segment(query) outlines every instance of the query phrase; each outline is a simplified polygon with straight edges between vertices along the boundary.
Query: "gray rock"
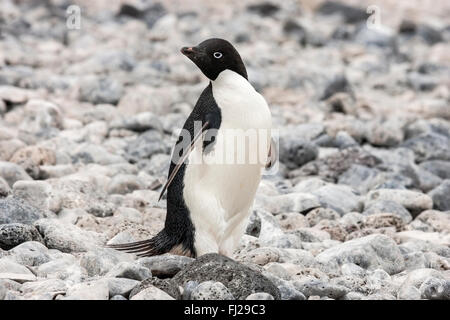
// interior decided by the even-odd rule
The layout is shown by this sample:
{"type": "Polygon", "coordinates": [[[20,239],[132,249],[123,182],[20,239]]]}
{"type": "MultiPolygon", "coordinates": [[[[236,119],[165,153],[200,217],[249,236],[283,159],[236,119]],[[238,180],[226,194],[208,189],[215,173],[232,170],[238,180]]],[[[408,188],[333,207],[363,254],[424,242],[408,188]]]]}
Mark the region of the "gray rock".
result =
{"type": "Polygon", "coordinates": [[[279,285],[278,287],[281,297],[282,300],[306,300],[306,299],[305,295],[296,289],[295,286],[288,282],[285,283],[287,284],[279,285]]]}
{"type": "MultiPolygon", "coordinates": [[[[155,287],[163,291],[173,298],[176,299],[181,299],[182,297],[180,290],[183,287],[177,286],[171,278],[162,279],[155,277],[150,277],[143,281],[130,292],[130,298],[149,287],[155,287]]],[[[195,284],[191,289],[193,290],[195,288],[195,284]]],[[[183,286],[186,287],[187,283],[183,286]]]]}
{"type": "Polygon", "coordinates": [[[6,197],[10,194],[11,190],[11,189],[6,181],[0,176],[0,198],[2,197],[6,197]]]}
{"type": "MultiPolygon", "coordinates": [[[[8,257],[2,257],[4,258],[0,258],[0,275],[11,274],[21,276],[19,275],[27,276],[31,276],[35,278],[34,274],[26,267],[14,261],[12,258],[8,257]]],[[[0,278],[5,279],[3,278],[14,280],[19,278],[6,277],[0,276],[0,278]]]]}
{"type": "Polygon", "coordinates": [[[324,92],[322,94],[320,98],[320,100],[325,100],[329,98],[335,94],[341,92],[346,92],[352,94],[352,89],[350,84],[345,75],[337,75],[328,82],[325,86],[324,92]]]}
{"type": "Polygon", "coordinates": [[[43,136],[51,136],[55,135],[58,129],[62,129],[63,118],[61,112],[61,111],[57,105],[48,101],[37,99],[30,99],[25,106],[24,111],[25,116],[20,125],[20,129],[26,132],[43,136]]]}
{"type": "MultiPolygon", "coordinates": [[[[58,193],[53,190],[50,184],[44,181],[17,181],[13,186],[13,195],[15,198],[22,199],[28,203],[33,204],[33,206],[45,212],[51,211],[52,212],[59,212],[61,208],[61,203],[60,198],[58,193]]],[[[54,215],[46,215],[49,217],[54,215]]]]}
{"type": "Polygon", "coordinates": [[[127,300],[124,296],[120,295],[116,295],[111,298],[109,299],[112,300],[127,300]]]}
{"type": "Polygon", "coordinates": [[[198,282],[194,281],[188,281],[183,288],[181,297],[183,301],[184,300],[191,300],[191,296],[192,292],[199,284],[198,282]]]}
{"type": "Polygon", "coordinates": [[[47,295],[49,295],[52,300],[56,295],[61,294],[65,294],[67,290],[67,284],[63,281],[59,279],[46,279],[35,282],[27,282],[22,285],[20,289],[21,293],[24,295],[25,299],[41,299],[47,295]]]}
{"type": "Polygon", "coordinates": [[[139,190],[144,189],[144,185],[142,181],[138,177],[134,175],[124,174],[117,174],[108,185],[108,193],[113,194],[125,194],[133,192],[135,190],[139,190]]]}
{"type": "Polygon", "coordinates": [[[353,263],[365,269],[372,270],[372,269],[381,268],[390,274],[394,274],[404,270],[405,265],[403,256],[401,254],[400,250],[392,239],[384,235],[379,234],[375,234],[361,238],[351,240],[326,250],[315,257],[317,261],[325,264],[332,263],[336,263],[340,265],[347,263],[353,263]]]}
{"type": "Polygon", "coordinates": [[[312,192],[312,194],[318,197],[319,201],[323,207],[333,209],[341,215],[354,211],[360,211],[362,207],[362,203],[359,196],[353,191],[350,187],[341,185],[327,185],[312,192]]]}
{"type": "Polygon", "coordinates": [[[363,165],[369,167],[373,167],[381,162],[381,160],[364,150],[358,147],[353,148],[347,148],[318,159],[305,165],[297,171],[291,172],[291,175],[295,176],[299,175],[300,176],[319,175],[324,180],[333,182],[337,181],[338,177],[347,170],[354,164],[363,165]]]}
{"type": "Polygon", "coordinates": [[[32,226],[19,223],[14,223],[10,224],[4,224],[0,225],[0,248],[5,249],[10,249],[22,243],[29,241],[38,241],[43,242],[43,240],[36,228],[32,226]]]}
{"type": "Polygon", "coordinates": [[[20,199],[13,197],[8,197],[4,199],[0,199],[0,224],[20,223],[25,224],[31,224],[37,220],[45,217],[45,213],[42,211],[32,206],[26,202],[20,199]]]}
{"type": "Polygon", "coordinates": [[[40,242],[33,241],[29,241],[21,244],[15,247],[9,251],[12,259],[19,263],[23,265],[30,266],[38,266],[45,263],[50,262],[51,258],[47,248],[40,242]]]}
{"type": "Polygon", "coordinates": [[[99,104],[104,103],[116,105],[123,94],[123,87],[121,83],[111,77],[103,78],[89,77],[84,79],[81,83],[80,92],[80,100],[90,102],[94,104],[99,104]]]}
{"type": "Polygon", "coordinates": [[[415,216],[419,213],[427,209],[431,209],[433,205],[433,201],[431,197],[425,194],[418,192],[410,190],[379,189],[371,191],[367,194],[365,203],[365,207],[369,208],[373,203],[378,201],[383,200],[393,201],[398,203],[407,209],[415,216]]]}
{"type": "Polygon", "coordinates": [[[450,179],[446,179],[437,187],[432,190],[428,193],[431,197],[433,201],[433,205],[435,209],[442,211],[446,211],[450,210],[450,179]]]}
{"type": "Polygon", "coordinates": [[[316,279],[310,279],[305,281],[294,281],[294,286],[307,297],[313,296],[317,295],[321,297],[326,296],[334,299],[338,299],[342,297],[350,291],[343,286],[330,284],[316,279]]]}
{"type": "Polygon", "coordinates": [[[82,252],[97,248],[103,244],[106,240],[105,235],[99,234],[95,232],[83,230],[74,225],[66,224],[54,219],[41,219],[36,221],[34,225],[43,237],[46,246],[51,249],[57,249],[63,252],[82,252]]]}
{"type": "Polygon", "coordinates": [[[303,165],[308,162],[316,159],[318,155],[318,149],[316,145],[308,141],[292,135],[281,135],[279,142],[279,160],[284,164],[290,169],[295,169],[303,165]]]}
{"type": "Polygon", "coordinates": [[[411,222],[412,218],[411,214],[400,204],[397,202],[389,200],[380,200],[372,202],[362,213],[367,216],[380,213],[390,213],[395,215],[402,219],[405,224],[411,222]]]}
{"type": "Polygon", "coordinates": [[[107,280],[109,288],[109,296],[113,298],[116,296],[128,297],[133,288],[137,286],[140,282],[136,280],[123,278],[108,278],[107,280]]]}
{"type": "Polygon", "coordinates": [[[412,270],[416,269],[425,268],[426,266],[426,260],[424,254],[420,251],[414,251],[416,252],[412,252],[404,254],[405,265],[405,269],[408,270],[412,270]]]}
{"type": "Polygon", "coordinates": [[[379,181],[380,177],[380,171],[374,168],[370,168],[365,166],[354,164],[346,171],[340,176],[339,175],[338,183],[347,185],[351,187],[355,190],[362,194],[363,194],[375,187],[379,181]]]}
{"type": "Polygon", "coordinates": [[[230,292],[221,282],[210,281],[206,281],[201,283],[192,291],[191,296],[191,300],[234,300],[233,296],[230,292]]]}
{"type": "Polygon", "coordinates": [[[64,300],[109,300],[109,290],[108,281],[105,279],[101,279],[99,280],[95,280],[76,284],[68,288],[64,300]]]}
{"type": "Polygon", "coordinates": [[[328,208],[316,208],[318,209],[314,209],[307,213],[306,218],[310,225],[312,227],[318,224],[320,221],[325,220],[335,220],[339,219],[340,215],[337,212],[332,209],[328,208]]]}
{"type": "Polygon", "coordinates": [[[450,142],[448,137],[439,134],[431,133],[426,134],[422,134],[416,137],[411,138],[405,141],[401,146],[413,150],[416,157],[416,161],[420,163],[425,161],[432,160],[441,160],[450,161],[450,142]]]}
{"type": "Polygon", "coordinates": [[[129,299],[132,300],[174,300],[174,298],[172,297],[162,290],[161,290],[156,287],[152,286],[148,286],[148,287],[144,289],[135,295],[134,295],[129,299]]]}
{"type": "Polygon", "coordinates": [[[141,281],[152,277],[151,271],[147,268],[143,266],[136,261],[132,262],[121,262],[110,269],[106,276],[111,277],[124,278],[136,280],[141,281]]]}
{"type": "Polygon", "coordinates": [[[367,138],[369,142],[373,145],[383,147],[392,147],[396,146],[402,142],[404,138],[404,134],[402,128],[402,124],[398,120],[394,119],[389,119],[385,121],[381,121],[377,120],[372,122],[367,132],[367,138]]]}
{"type": "Polygon", "coordinates": [[[450,300],[450,281],[436,278],[433,277],[429,277],[422,283],[419,289],[421,294],[421,297],[425,299],[442,300],[450,300]]]}
{"type": "Polygon", "coordinates": [[[224,256],[216,254],[205,254],[197,259],[175,275],[173,279],[176,285],[183,287],[187,282],[192,280],[200,283],[206,281],[218,281],[225,285],[236,299],[244,299],[250,294],[254,292],[265,292],[271,294],[276,299],[280,299],[280,294],[278,289],[272,282],[262,275],[246,266],[224,256]]]}
{"type": "Polygon", "coordinates": [[[400,300],[420,300],[421,298],[421,294],[420,290],[413,286],[402,286],[398,292],[397,297],[400,300]]]}
{"type": "Polygon", "coordinates": [[[147,257],[142,258],[137,261],[139,264],[149,269],[152,275],[162,278],[168,277],[172,277],[189,264],[195,260],[189,257],[183,256],[166,254],[166,255],[147,257]]]}
{"type": "Polygon", "coordinates": [[[46,263],[41,264],[36,270],[36,272],[39,277],[54,278],[60,279],[69,282],[74,283],[78,283],[84,281],[88,278],[87,271],[81,267],[74,256],[67,254],[63,254],[62,256],[50,261],[46,263]]]}
{"type": "Polygon", "coordinates": [[[429,161],[421,162],[420,167],[428,171],[441,178],[442,179],[450,179],[450,161],[434,160],[429,161]]]}
{"type": "Polygon", "coordinates": [[[334,1],[325,1],[318,7],[317,12],[324,15],[334,15],[336,14],[341,15],[345,22],[350,23],[355,23],[359,22],[366,21],[369,15],[363,8],[361,8],[349,5],[334,1]]]}
{"type": "Polygon", "coordinates": [[[263,293],[254,293],[250,295],[245,299],[247,300],[274,300],[274,297],[271,295],[267,293],[261,292],[263,293]]]}
{"type": "Polygon", "coordinates": [[[134,140],[129,143],[125,148],[127,160],[134,162],[137,162],[142,159],[150,158],[154,155],[160,153],[168,153],[169,149],[163,141],[162,135],[157,131],[153,130],[149,130],[139,135],[135,140],[134,140]]]}
{"type": "Polygon", "coordinates": [[[14,163],[8,162],[0,161],[0,176],[8,183],[10,187],[12,187],[16,181],[23,180],[32,180],[32,179],[26,172],[22,167],[14,163]]]}
{"type": "Polygon", "coordinates": [[[80,261],[80,265],[86,269],[89,276],[103,276],[116,266],[123,261],[132,261],[132,256],[121,252],[116,251],[112,249],[98,249],[96,250],[87,252],[82,254],[80,261]]]}
{"type": "Polygon", "coordinates": [[[342,300],[362,300],[364,297],[365,296],[361,293],[357,292],[348,292],[343,298],[342,296],[342,300]]]}

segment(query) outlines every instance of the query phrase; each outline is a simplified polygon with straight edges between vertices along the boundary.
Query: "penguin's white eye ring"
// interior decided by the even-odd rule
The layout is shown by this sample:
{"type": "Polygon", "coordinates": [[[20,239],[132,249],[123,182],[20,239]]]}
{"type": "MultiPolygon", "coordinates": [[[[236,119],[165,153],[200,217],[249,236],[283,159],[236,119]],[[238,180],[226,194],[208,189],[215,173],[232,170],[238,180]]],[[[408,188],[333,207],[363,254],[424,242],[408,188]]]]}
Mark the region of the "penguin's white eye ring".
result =
{"type": "Polygon", "coordinates": [[[214,52],[213,54],[214,58],[219,59],[223,56],[221,52],[214,52]]]}

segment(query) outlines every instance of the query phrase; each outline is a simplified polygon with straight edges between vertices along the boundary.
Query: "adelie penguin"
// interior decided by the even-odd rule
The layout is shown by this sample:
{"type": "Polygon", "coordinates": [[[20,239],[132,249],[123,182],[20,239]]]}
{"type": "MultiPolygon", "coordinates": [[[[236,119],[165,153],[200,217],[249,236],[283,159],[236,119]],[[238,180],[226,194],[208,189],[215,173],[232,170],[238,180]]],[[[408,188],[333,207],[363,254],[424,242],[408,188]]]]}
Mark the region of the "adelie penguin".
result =
{"type": "Polygon", "coordinates": [[[237,50],[226,40],[214,38],[206,40],[194,47],[182,47],[181,52],[193,62],[210,81],[200,96],[195,106],[184,125],[173,152],[166,184],[162,187],[160,199],[167,189],[167,211],[164,229],[151,239],[127,244],[111,245],[109,247],[144,256],[149,256],[170,253],[195,257],[208,253],[218,253],[231,256],[246,228],[257,188],[260,182],[264,167],[270,167],[275,162],[275,147],[271,138],[271,113],[265,100],[249,83],[246,68],[237,50]],[[244,136],[245,143],[235,143],[244,136]],[[251,140],[251,136],[256,134],[256,140],[251,140]]]}

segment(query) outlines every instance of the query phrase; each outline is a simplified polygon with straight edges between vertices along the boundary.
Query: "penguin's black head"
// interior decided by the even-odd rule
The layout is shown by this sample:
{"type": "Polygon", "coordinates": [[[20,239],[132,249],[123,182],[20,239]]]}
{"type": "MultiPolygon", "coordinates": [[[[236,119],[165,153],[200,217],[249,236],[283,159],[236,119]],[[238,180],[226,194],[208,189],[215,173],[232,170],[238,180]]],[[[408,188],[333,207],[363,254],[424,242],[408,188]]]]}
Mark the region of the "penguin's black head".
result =
{"type": "Polygon", "coordinates": [[[247,73],[243,62],[239,54],[232,44],[223,39],[213,38],[204,41],[195,47],[182,47],[181,52],[196,64],[205,75],[211,80],[215,80],[220,73],[225,70],[232,70],[247,79],[247,73]]]}

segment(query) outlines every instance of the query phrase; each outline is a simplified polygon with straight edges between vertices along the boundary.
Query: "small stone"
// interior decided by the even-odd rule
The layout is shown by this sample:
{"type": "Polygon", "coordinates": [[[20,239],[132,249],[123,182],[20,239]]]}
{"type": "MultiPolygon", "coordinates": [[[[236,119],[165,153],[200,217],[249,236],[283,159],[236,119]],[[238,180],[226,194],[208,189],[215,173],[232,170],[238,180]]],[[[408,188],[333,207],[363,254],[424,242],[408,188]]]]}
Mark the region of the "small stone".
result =
{"type": "Polygon", "coordinates": [[[175,299],[163,291],[153,286],[149,286],[130,298],[130,300],[173,300],[175,299]]]}
{"type": "Polygon", "coordinates": [[[258,293],[254,293],[250,295],[245,299],[247,300],[274,300],[274,297],[267,293],[262,292],[258,293]]]}
{"type": "Polygon", "coordinates": [[[124,297],[128,297],[132,289],[137,286],[140,282],[136,280],[123,278],[108,278],[107,280],[109,288],[109,296],[112,297],[119,296],[117,295],[124,297]]]}
{"type": "Polygon", "coordinates": [[[112,268],[110,270],[105,276],[111,277],[124,278],[136,280],[141,281],[152,277],[151,271],[147,268],[143,266],[136,261],[134,262],[122,262],[118,264],[112,268]]]}
{"type": "Polygon", "coordinates": [[[326,296],[334,299],[338,299],[342,297],[350,291],[346,288],[339,285],[334,285],[315,279],[312,279],[304,281],[294,281],[294,286],[307,297],[316,296],[316,295],[321,297],[326,296]]]}
{"type": "Polygon", "coordinates": [[[387,213],[393,214],[397,216],[402,219],[405,224],[411,222],[412,218],[411,214],[399,203],[391,200],[380,200],[372,202],[363,212],[363,215],[369,216],[374,214],[387,213]]]}
{"type": "Polygon", "coordinates": [[[450,210],[450,196],[449,198],[450,190],[450,179],[445,179],[440,185],[429,192],[428,195],[432,198],[433,202],[433,205],[436,210],[445,211],[446,211],[450,210]]]}
{"type": "Polygon", "coordinates": [[[103,244],[105,240],[103,235],[95,232],[83,230],[74,225],[69,224],[65,224],[55,219],[41,219],[36,221],[34,225],[43,237],[47,247],[53,249],[57,249],[63,252],[84,252],[90,249],[95,249],[103,244]]]}
{"type": "Polygon", "coordinates": [[[429,209],[431,209],[433,205],[433,201],[431,197],[422,193],[410,190],[379,189],[371,191],[367,194],[365,203],[365,207],[369,208],[374,202],[382,200],[388,201],[392,201],[396,202],[404,207],[410,211],[414,216],[423,211],[429,209]]]}
{"type": "Polygon", "coordinates": [[[318,224],[320,221],[325,220],[335,220],[339,219],[340,215],[335,211],[333,209],[327,208],[316,208],[307,213],[306,218],[312,227],[318,224]]]}
{"type": "Polygon", "coordinates": [[[165,254],[167,255],[162,255],[142,258],[136,261],[141,265],[149,269],[152,275],[162,278],[168,277],[172,277],[189,264],[195,260],[191,258],[184,256],[165,254]]]}
{"type": "Polygon", "coordinates": [[[323,207],[333,209],[341,215],[345,214],[352,211],[361,211],[362,204],[359,197],[354,190],[347,186],[339,185],[327,185],[311,193],[318,197],[319,201],[323,207]]]}
{"type": "Polygon", "coordinates": [[[9,251],[12,255],[12,259],[21,264],[27,266],[38,266],[45,263],[50,262],[51,258],[47,248],[40,242],[32,241],[27,241],[15,247],[9,251]]]}
{"type": "Polygon", "coordinates": [[[0,225],[0,248],[5,249],[10,249],[22,243],[29,241],[37,241],[44,242],[41,236],[35,227],[28,225],[17,223],[12,223],[10,224],[4,224],[0,225]]]}
{"type": "Polygon", "coordinates": [[[80,261],[80,265],[86,269],[89,276],[102,276],[112,269],[118,264],[123,261],[131,261],[133,257],[127,254],[110,249],[99,249],[82,254],[80,261]]]}
{"type": "Polygon", "coordinates": [[[68,288],[64,300],[109,300],[109,288],[107,280],[102,279],[100,280],[95,280],[76,284],[68,288]]]}
{"type": "Polygon", "coordinates": [[[26,172],[22,167],[16,164],[9,162],[0,161],[0,177],[1,177],[8,183],[10,187],[12,187],[16,181],[23,180],[32,180],[32,179],[26,172]]]}
{"type": "Polygon", "coordinates": [[[144,189],[144,185],[137,176],[133,175],[123,174],[119,174],[114,177],[110,183],[108,187],[108,194],[125,194],[130,193],[136,190],[144,189]]]}
{"type": "Polygon", "coordinates": [[[230,292],[221,282],[210,281],[206,281],[201,283],[192,291],[191,296],[191,300],[234,300],[233,296],[230,292]]]}
{"type": "Polygon", "coordinates": [[[81,82],[80,93],[80,100],[90,102],[94,104],[101,104],[103,103],[116,105],[123,94],[123,87],[121,83],[111,77],[105,78],[88,77],[81,82]]]}
{"type": "Polygon", "coordinates": [[[436,278],[432,277],[429,277],[422,283],[419,289],[421,294],[421,297],[425,299],[442,300],[450,300],[450,281],[436,278]]]}

